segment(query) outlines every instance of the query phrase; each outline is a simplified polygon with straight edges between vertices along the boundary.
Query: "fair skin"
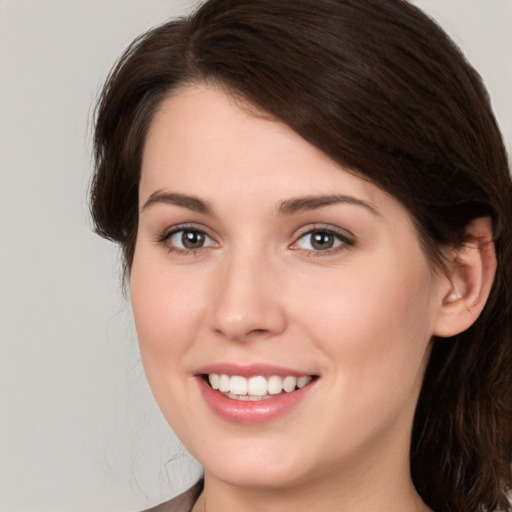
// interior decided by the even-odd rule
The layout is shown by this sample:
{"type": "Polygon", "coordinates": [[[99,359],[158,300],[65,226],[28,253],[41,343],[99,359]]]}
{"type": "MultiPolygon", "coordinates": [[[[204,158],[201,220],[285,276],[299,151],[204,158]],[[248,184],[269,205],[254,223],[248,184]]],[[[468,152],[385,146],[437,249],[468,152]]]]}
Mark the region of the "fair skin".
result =
{"type": "Polygon", "coordinates": [[[475,249],[457,255],[459,264],[449,273],[435,271],[425,257],[409,213],[393,198],[374,185],[341,168],[283,124],[207,85],[191,85],[174,92],[161,106],[150,127],[144,151],[139,197],[140,215],[135,254],[131,274],[131,296],[144,367],[157,402],[174,431],[205,469],[205,491],[193,510],[226,511],[418,511],[428,510],[413,488],[409,470],[409,442],[414,411],[434,334],[449,336],[468,327],[478,315],[492,281],[492,254],[485,260],[479,240],[490,233],[484,222],[475,224],[475,249]],[[217,372],[231,375],[312,377],[301,391],[274,395],[267,391],[265,401],[240,402],[208,387],[203,374],[217,372]],[[272,410],[272,402],[285,404],[272,410]]]}

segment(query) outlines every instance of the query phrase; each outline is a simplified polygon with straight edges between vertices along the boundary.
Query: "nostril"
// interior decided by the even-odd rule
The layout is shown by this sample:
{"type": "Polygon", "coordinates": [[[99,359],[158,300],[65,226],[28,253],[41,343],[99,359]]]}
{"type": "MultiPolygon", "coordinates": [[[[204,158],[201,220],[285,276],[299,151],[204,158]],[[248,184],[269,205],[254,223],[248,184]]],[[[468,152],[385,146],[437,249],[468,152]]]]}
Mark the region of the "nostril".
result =
{"type": "Polygon", "coordinates": [[[249,334],[263,334],[267,332],[269,332],[268,331],[264,329],[258,328],[259,329],[254,329],[249,332],[249,334]]]}

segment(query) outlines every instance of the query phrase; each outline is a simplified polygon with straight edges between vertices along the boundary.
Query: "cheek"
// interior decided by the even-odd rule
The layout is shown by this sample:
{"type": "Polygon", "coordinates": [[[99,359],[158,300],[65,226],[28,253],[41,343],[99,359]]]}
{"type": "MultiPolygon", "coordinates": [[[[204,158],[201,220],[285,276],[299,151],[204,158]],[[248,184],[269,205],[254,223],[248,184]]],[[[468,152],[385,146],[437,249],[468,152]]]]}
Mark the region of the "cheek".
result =
{"type": "Polygon", "coordinates": [[[204,295],[204,280],[197,273],[191,277],[190,274],[171,267],[162,263],[161,258],[152,257],[151,252],[140,249],[135,255],[133,266],[131,271],[130,288],[131,301],[138,335],[141,346],[150,345],[152,350],[164,353],[179,345],[180,340],[185,340],[197,326],[197,317],[201,315],[202,299],[204,295]]]}
{"type": "Polygon", "coordinates": [[[381,397],[384,402],[393,395],[398,402],[403,402],[421,382],[432,330],[429,299],[428,269],[422,255],[411,255],[410,259],[380,258],[342,269],[336,278],[317,280],[315,288],[312,283],[307,287],[316,291],[303,306],[296,318],[301,318],[302,328],[308,331],[318,347],[327,354],[330,367],[328,372],[336,381],[335,388],[358,397],[361,405],[376,401],[376,397],[381,397]]]}
{"type": "Polygon", "coordinates": [[[143,364],[147,378],[159,403],[159,396],[170,386],[175,387],[179,385],[178,378],[182,376],[184,358],[190,348],[198,338],[198,333],[201,327],[204,309],[205,292],[203,279],[196,275],[191,279],[190,274],[165,265],[161,258],[154,257],[151,251],[140,248],[136,252],[131,272],[130,285],[131,301],[143,364]]]}
{"type": "Polygon", "coordinates": [[[204,295],[204,289],[198,288],[198,284],[185,279],[182,272],[173,272],[141,250],[134,260],[131,273],[130,286],[131,301],[139,343],[141,357],[147,379],[157,403],[174,430],[181,438],[186,438],[190,426],[186,420],[192,413],[188,408],[192,401],[188,384],[190,376],[187,372],[188,354],[199,336],[200,320],[203,310],[201,299],[204,295]]]}

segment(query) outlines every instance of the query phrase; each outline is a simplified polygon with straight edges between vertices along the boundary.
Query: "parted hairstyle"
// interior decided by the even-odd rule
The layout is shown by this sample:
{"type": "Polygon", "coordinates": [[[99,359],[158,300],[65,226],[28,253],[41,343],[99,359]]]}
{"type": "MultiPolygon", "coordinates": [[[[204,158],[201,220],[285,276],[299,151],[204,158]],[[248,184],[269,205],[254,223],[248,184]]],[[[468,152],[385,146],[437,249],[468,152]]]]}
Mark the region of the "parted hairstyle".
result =
{"type": "Polygon", "coordinates": [[[491,294],[482,313],[470,329],[452,338],[435,338],[414,419],[410,459],[413,482],[426,504],[437,512],[512,511],[506,495],[512,485],[512,185],[506,151],[482,80],[448,36],[419,9],[402,0],[208,0],[191,16],[166,23],[137,38],[116,64],[103,89],[96,108],[95,169],[90,192],[91,211],[98,234],[121,244],[128,274],[133,259],[138,223],[138,190],[145,137],[155,112],[176,87],[198,83],[212,83],[279,119],[336,162],[393,195],[408,209],[428,260],[438,269],[443,269],[442,247],[463,245],[465,228],[474,217],[491,217],[498,267],[491,294]]]}

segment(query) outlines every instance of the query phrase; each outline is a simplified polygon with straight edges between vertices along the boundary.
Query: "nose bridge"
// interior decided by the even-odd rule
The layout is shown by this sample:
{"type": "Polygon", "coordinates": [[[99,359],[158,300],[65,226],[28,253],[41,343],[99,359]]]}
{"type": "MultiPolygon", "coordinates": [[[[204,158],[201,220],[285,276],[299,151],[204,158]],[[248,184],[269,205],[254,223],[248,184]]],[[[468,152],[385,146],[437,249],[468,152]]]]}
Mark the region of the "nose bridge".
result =
{"type": "Polygon", "coordinates": [[[279,286],[276,264],[272,257],[263,251],[239,248],[228,252],[222,262],[222,267],[217,277],[216,284],[217,290],[216,299],[212,305],[212,326],[214,330],[233,340],[242,340],[262,336],[269,336],[277,334],[283,331],[286,325],[286,319],[284,305],[280,303],[278,290],[279,286]]]}

